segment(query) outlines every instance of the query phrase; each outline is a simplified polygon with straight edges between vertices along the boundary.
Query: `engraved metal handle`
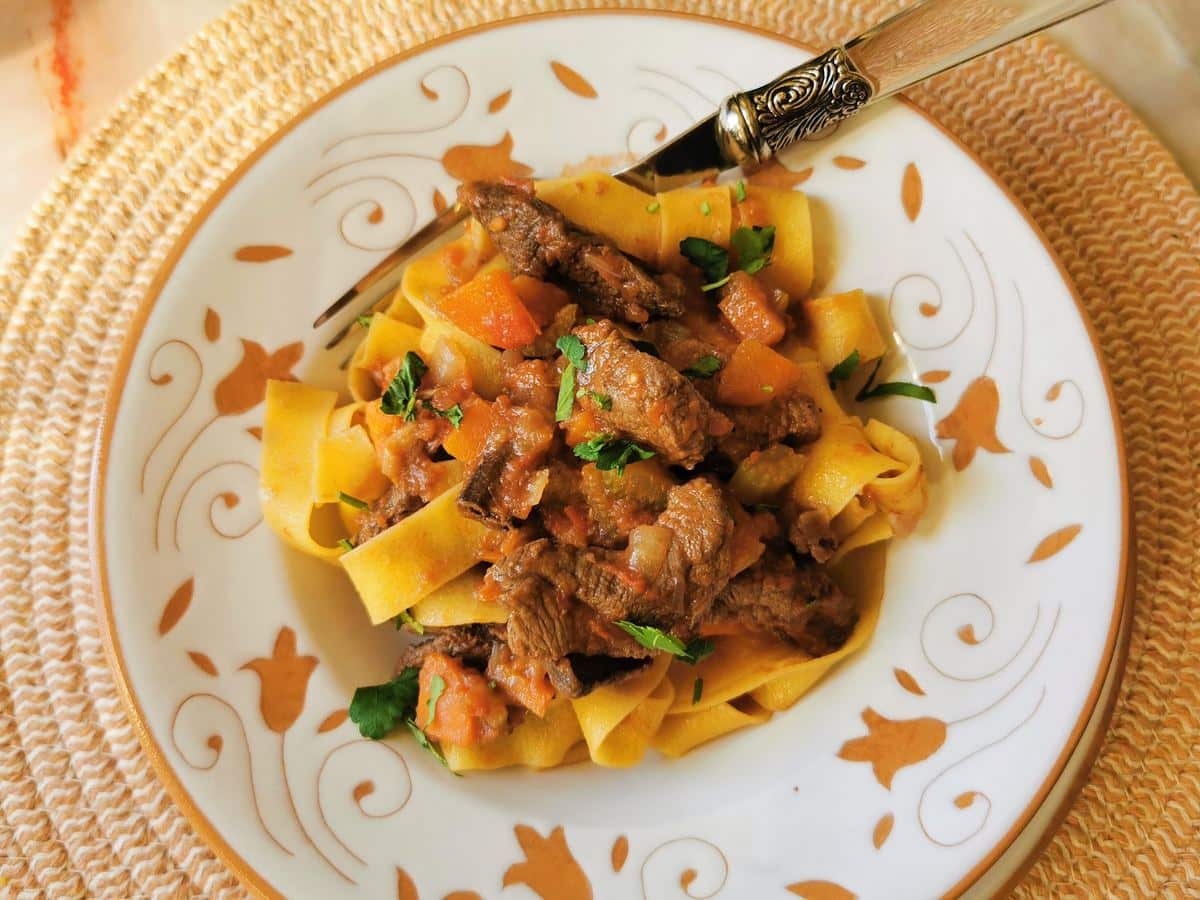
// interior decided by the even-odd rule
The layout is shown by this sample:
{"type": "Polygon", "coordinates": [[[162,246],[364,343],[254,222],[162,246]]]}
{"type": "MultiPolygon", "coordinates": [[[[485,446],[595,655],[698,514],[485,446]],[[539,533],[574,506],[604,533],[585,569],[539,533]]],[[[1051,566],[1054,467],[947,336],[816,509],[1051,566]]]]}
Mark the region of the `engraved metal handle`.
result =
{"type": "Polygon", "coordinates": [[[717,138],[722,152],[732,162],[751,170],[784,148],[852,115],[863,107],[1006,44],[1098,6],[1110,0],[921,0],[908,8],[843,45],[830,50],[758,88],[725,98],[717,113],[717,138]]]}

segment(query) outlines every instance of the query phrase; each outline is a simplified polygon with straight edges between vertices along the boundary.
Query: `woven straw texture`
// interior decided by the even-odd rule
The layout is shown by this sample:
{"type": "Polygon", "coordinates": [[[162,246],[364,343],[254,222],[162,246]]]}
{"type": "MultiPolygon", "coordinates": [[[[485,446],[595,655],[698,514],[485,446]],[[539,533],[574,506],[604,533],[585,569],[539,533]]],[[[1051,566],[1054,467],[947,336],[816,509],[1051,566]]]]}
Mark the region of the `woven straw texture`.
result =
{"type": "MultiPolygon", "coordinates": [[[[18,897],[234,897],[244,890],[195,834],[154,777],[106,664],[91,585],[87,525],[91,454],[107,385],[134,312],[172,245],[223,178],[267,136],[341,82],[396,51],[442,33],[493,19],[578,4],[539,0],[476,0],[460,4],[264,0],[241,5],[207,28],[157,71],[74,153],[6,262],[0,281],[0,893],[18,897]]],[[[1016,891],[1018,897],[1200,897],[1200,528],[1200,428],[1200,199],[1172,160],[1129,111],[1051,44],[1035,39],[915,91],[913,97],[982,156],[1032,213],[1067,267],[1095,324],[1114,381],[1128,445],[1133,506],[1138,528],[1135,614],[1129,663],[1110,731],[1086,785],[1058,833],[1016,891]]],[[[746,22],[818,45],[851,35],[902,4],[893,0],[669,0],[664,6],[746,22]]]]}

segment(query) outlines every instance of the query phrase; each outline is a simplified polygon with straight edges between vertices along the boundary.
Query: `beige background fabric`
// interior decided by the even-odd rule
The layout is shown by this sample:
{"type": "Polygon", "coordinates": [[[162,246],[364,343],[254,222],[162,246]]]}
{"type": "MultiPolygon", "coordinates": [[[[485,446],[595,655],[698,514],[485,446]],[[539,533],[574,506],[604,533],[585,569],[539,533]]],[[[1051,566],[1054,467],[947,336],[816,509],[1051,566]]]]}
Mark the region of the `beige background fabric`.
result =
{"type": "MultiPolygon", "coordinates": [[[[0,276],[0,897],[235,897],[245,892],[193,832],[154,777],[107,668],[92,591],[87,521],[92,448],[107,385],[133,315],[166,255],[207,197],[259,142],[339,83],[387,56],[437,34],[510,15],[593,4],[531,0],[482,0],[461,4],[258,0],[234,8],[149,77],[71,157],[64,174],[38,206],[0,276]]],[[[1016,892],[1019,897],[1195,897],[1200,895],[1200,577],[1200,427],[1200,198],[1157,142],[1121,104],[1052,45],[1035,39],[914,91],[913,97],[982,156],[1028,208],[1067,267],[1092,317],[1114,382],[1126,436],[1137,534],[1136,610],[1127,672],[1098,762],[1064,824],[1016,892]]],[[[658,5],[747,22],[818,45],[849,36],[902,3],[891,0],[672,0],[658,5]]]]}

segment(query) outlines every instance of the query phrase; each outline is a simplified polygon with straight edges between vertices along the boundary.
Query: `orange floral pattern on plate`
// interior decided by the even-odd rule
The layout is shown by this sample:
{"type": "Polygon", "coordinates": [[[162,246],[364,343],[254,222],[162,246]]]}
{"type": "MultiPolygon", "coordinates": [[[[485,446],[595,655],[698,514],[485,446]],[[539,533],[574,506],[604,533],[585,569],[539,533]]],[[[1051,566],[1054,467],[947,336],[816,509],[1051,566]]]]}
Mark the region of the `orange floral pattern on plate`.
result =
{"type": "Polygon", "coordinates": [[[870,763],[877,781],[884,787],[890,790],[894,776],[901,769],[923,761],[937,752],[945,741],[947,730],[946,722],[931,717],[903,720],[894,720],[882,716],[869,707],[860,714],[869,731],[867,735],[846,741],[836,755],[846,761],[870,763]]]}

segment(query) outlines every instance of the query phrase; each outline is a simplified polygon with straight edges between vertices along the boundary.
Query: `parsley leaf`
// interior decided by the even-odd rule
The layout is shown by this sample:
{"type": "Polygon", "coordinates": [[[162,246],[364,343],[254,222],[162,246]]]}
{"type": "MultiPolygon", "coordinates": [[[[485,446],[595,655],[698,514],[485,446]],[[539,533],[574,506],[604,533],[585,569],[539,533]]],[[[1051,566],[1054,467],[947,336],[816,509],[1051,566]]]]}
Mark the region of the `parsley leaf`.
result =
{"type": "Polygon", "coordinates": [[[683,374],[689,376],[703,378],[712,378],[722,367],[722,362],[718,357],[712,354],[706,354],[698,359],[689,367],[683,370],[683,374]]]}
{"type": "Polygon", "coordinates": [[[572,334],[568,334],[557,338],[556,347],[579,372],[587,372],[586,351],[585,346],[580,338],[572,334]]]}
{"type": "Polygon", "coordinates": [[[706,199],[700,203],[700,210],[703,216],[710,216],[712,212],[712,208],[710,204],[706,199]]]}
{"type": "Polygon", "coordinates": [[[364,314],[356,317],[356,322],[362,327],[369,328],[372,320],[373,314],[364,314]]]}
{"type": "Polygon", "coordinates": [[[419,693],[418,672],[417,667],[407,667],[390,681],[377,685],[361,687],[356,690],[349,706],[349,716],[358,726],[362,736],[374,740],[382,739],[413,713],[419,693]]]}
{"type": "Polygon", "coordinates": [[[744,181],[740,180],[735,184],[735,197],[737,202],[743,202],[747,199],[746,186],[744,181]]]}
{"type": "Polygon", "coordinates": [[[931,403],[937,403],[935,392],[928,387],[907,382],[887,382],[876,385],[875,380],[884,360],[882,356],[877,362],[868,379],[855,398],[859,402],[886,396],[905,396],[931,403]]]}
{"type": "Polygon", "coordinates": [[[931,403],[937,403],[935,392],[929,387],[908,382],[886,382],[875,386],[869,391],[860,394],[856,399],[862,401],[887,396],[905,396],[931,403]]]}
{"type": "Polygon", "coordinates": [[[660,358],[660,355],[655,345],[647,340],[631,340],[632,345],[641,352],[646,353],[656,358],[660,358]]]}
{"type": "Polygon", "coordinates": [[[447,761],[437,745],[430,740],[423,730],[418,727],[412,718],[407,718],[403,722],[409,729],[420,746],[428,752],[453,774],[457,777],[461,777],[460,773],[451,770],[447,761]]]}
{"type": "Polygon", "coordinates": [[[697,705],[702,696],[704,683],[702,678],[696,678],[693,686],[692,701],[692,705],[697,705]]]}
{"type": "Polygon", "coordinates": [[[720,288],[730,281],[731,275],[727,275],[716,281],[705,284],[701,286],[701,290],[705,292],[711,291],[720,288]]]}
{"type": "Polygon", "coordinates": [[[338,494],[339,501],[357,510],[365,510],[369,508],[369,503],[352,495],[339,491],[338,494]]]}
{"type": "Polygon", "coordinates": [[[397,630],[401,629],[403,625],[408,625],[412,631],[419,635],[425,634],[425,627],[419,622],[406,610],[402,610],[395,618],[395,625],[397,630]]]}
{"type": "Polygon", "coordinates": [[[461,425],[464,414],[461,405],[457,403],[447,409],[438,409],[431,401],[427,400],[423,404],[424,408],[431,411],[441,417],[449,420],[453,428],[457,430],[461,425]]]}
{"type": "Polygon", "coordinates": [[[412,421],[415,417],[416,393],[428,368],[419,355],[409,350],[405,356],[401,367],[388,386],[381,399],[381,411],[388,415],[403,415],[406,421],[412,421]]]}
{"type": "Polygon", "coordinates": [[[859,350],[855,349],[844,359],[832,368],[828,373],[828,377],[831,387],[837,383],[850,379],[856,370],[860,360],[859,350]]]}
{"type": "Polygon", "coordinates": [[[611,396],[609,396],[592,390],[588,390],[584,393],[599,407],[605,411],[611,411],[613,403],[611,396]]]}
{"type": "Polygon", "coordinates": [[[575,366],[569,362],[562,373],[556,407],[555,419],[559,422],[567,420],[571,415],[574,403],[576,388],[576,373],[575,366]]]}
{"type": "Polygon", "coordinates": [[[715,283],[726,277],[729,271],[729,256],[728,251],[709,240],[698,237],[686,237],[679,242],[679,251],[683,256],[700,270],[706,283],[715,283]]]}
{"type": "Polygon", "coordinates": [[[599,470],[616,470],[619,475],[623,475],[626,465],[632,461],[648,459],[656,455],[654,451],[645,449],[633,442],[625,439],[616,439],[609,435],[600,435],[574,447],[574,454],[579,458],[593,462],[599,470]]]}
{"type": "Polygon", "coordinates": [[[654,201],[650,203],[645,207],[647,212],[653,214],[659,212],[661,205],[659,201],[654,201]]]}
{"type": "Polygon", "coordinates": [[[654,626],[644,626],[625,620],[619,620],[614,623],[637,641],[640,645],[649,649],[666,652],[690,664],[695,664],[712,653],[715,648],[714,642],[707,639],[695,639],[686,644],[680,639],[654,626]]]}
{"type": "Polygon", "coordinates": [[[731,235],[731,243],[738,256],[739,267],[750,275],[756,273],[769,264],[775,238],[775,225],[740,227],[731,235]]]}
{"type": "Polygon", "coordinates": [[[439,675],[436,674],[431,677],[429,687],[429,697],[427,701],[427,726],[433,724],[436,716],[436,706],[438,701],[445,690],[446,686],[445,680],[439,675]]]}
{"type": "Polygon", "coordinates": [[[338,545],[343,549],[347,551],[354,550],[355,546],[348,538],[343,538],[338,540],[338,545]]]}

